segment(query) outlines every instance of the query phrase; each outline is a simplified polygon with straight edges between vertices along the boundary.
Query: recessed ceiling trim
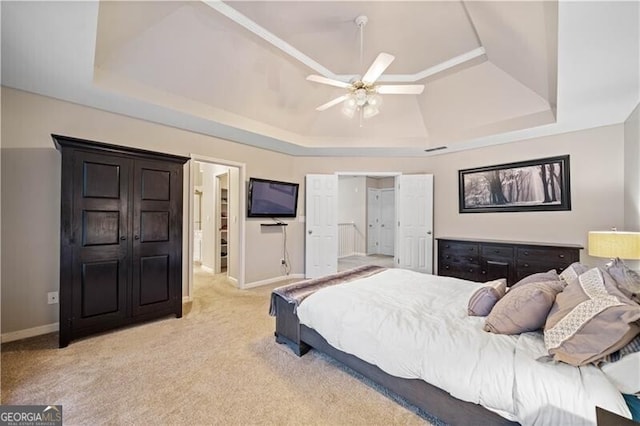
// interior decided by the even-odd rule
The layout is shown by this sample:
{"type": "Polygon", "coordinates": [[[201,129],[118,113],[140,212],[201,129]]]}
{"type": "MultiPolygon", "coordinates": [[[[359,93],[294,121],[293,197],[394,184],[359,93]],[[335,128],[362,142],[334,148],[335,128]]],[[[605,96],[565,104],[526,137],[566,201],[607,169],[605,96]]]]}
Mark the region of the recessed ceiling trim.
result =
{"type": "MultiPolygon", "coordinates": [[[[215,10],[253,33],[300,62],[306,65],[318,73],[325,77],[348,82],[352,81],[357,75],[337,75],[331,71],[255,22],[220,0],[203,0],[204,3],[215,10]]],[[[475,49],[455,57],[414,74],[389,74],[381,76],[377,81],[384,82],[415,82],[424,79],[441,72],[457,66],[465,62],[470,61],[485,54],[485,50],[482,46],[475,49]]]]}
{"type": "Polygon", "coordinates": [[[228,5],[220,0],[203,0],[204,3],[215,10],[263,39],[290,56],[304,64],[325,77],[337,79],[336,75],[332,72],[289,44],[228,5]]]}

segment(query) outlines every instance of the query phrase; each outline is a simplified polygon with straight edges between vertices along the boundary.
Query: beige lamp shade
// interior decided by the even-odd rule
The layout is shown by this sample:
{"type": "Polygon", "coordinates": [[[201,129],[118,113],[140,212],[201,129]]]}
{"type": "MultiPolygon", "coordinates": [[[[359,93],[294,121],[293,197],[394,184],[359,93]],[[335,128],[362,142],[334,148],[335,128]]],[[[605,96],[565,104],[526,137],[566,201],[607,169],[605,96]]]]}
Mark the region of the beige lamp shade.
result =
{"type": "Polygon", "coordinates": [[[599,231],[593,231],[588,233],[588,255],[598,257],[628,259],[640,259],[640,232],[599,231]]]}

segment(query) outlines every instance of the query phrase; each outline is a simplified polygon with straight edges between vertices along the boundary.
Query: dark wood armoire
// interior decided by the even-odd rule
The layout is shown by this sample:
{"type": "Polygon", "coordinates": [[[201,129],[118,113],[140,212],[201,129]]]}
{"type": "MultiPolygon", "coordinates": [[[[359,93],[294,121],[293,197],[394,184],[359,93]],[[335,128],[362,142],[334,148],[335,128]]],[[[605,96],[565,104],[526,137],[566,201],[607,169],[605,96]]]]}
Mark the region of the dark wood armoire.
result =
{"type": "Polygon", "coordinates": [[[65,347],[73,339],[137,322],[174,314],[179,318],[182,314],[182,285],[183,165],[189,158],[56,135],[51,135],[62,156],[61,202],[60,305],[60,347],[65,347]]]}

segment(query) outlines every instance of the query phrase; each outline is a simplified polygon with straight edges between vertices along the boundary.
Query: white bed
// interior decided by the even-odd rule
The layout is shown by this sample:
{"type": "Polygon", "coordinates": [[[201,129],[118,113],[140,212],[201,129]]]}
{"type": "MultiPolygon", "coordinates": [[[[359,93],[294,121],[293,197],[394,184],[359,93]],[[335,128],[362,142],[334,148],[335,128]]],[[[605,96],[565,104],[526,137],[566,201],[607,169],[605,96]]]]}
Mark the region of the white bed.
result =
{"type": "Polygon", "coordinates": [[[321,289],[306,298],[296,309],[300,323],[316,331],[333,347],[377,366],[385,372],[396,377],[421,379],[446,391],[456,398],[479,404],[505,418],[527,425],[595,425],[595,405],[630,418],[630,413],[622,396],[597,367],[591,365],[580,367],[537,360],[547,354],[541,332],[533,332],[512,336],[492,334],[483,330],[484,318],[467,316],[467,305],[470,295],[481,285],[458,279],[434,276],[398,269],[389,269],[366,278],[321,289]]]}

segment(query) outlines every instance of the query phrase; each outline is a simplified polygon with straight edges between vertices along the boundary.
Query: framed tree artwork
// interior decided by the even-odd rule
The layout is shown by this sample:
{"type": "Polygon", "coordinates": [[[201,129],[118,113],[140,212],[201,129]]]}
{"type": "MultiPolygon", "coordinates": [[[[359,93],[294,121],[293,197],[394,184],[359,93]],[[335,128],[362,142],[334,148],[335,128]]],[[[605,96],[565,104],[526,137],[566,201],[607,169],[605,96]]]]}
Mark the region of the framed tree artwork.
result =
{"type": "Polygon", "coordinates": [[[459,213],[542,211],[548,211],[571,210],[570,189],[569,155],[462,170],[459,171],[459,213]]]}

